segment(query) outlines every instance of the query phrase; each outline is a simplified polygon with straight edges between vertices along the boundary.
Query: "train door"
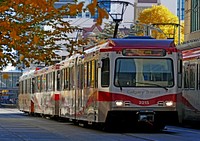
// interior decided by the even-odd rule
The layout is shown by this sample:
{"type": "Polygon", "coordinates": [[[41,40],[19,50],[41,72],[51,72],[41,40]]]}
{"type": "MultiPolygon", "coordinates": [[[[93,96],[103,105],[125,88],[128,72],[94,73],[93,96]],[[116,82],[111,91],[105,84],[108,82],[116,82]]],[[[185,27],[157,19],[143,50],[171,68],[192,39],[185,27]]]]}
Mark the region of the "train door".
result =
{"type": "Polygon", "coordinates": [[[34,113],[34,78],[31,78],[30,81],[30,89],[31,103],[31,113],[34,113]]]}
{"type": "Polygon", "coordinates": [[[198,96],[199,94],[198,95],[197,84],[197,77],[198,79],[197,74],[198,74],[197,71],[198,67],[197,69],[197,62],[195,61],[196,62],[191,62],[190,65],[190,95],[192,98],[193,101],[194,99],[194,103],[192,105],[196,106],[194,108],[200,109],[200,107],[197,107],[199,102],[198,96]]]}
{"type": "MultiPolygon", "coordinates": [[[[197,73],[196,77],[197,75],[196,86],[198,98],[197,101],[198,108],[198,111],[200,111],[200,60],[197,60],[197,72],[195,73],[197,73]]],[[[199,118],[198,120],[200,120],[199,118]]]]}
{"type": "Polygon", "coordinates": [[[61,99],[60,108],[60,112],[61,116],[69,118],[70,112],[70,101],[71,101],[70,97],[71,99],[70,94],[70,84],[69,86],[70,82],[70,70],[69,68],[65,68],[63,69],[62,70],[62,84],[63,82],[62,86],[61,99]]]}
{"type": "Polygon", "coordinates": [[[199,98],[200,96],[200,60],[198,60],[197,67],[197,89],[199,93],[199,98]]]}
{"type": "Polygon", "coordinates": [[[97,112],[98,117],[98,121],[101,122],[105,122],[107,117],[107,115],[111,108],[111,105],[109,101],[108,101],[110,97],[109,93],[110,85],[110,58],[107,57],[105,53],[105,57],[103,56],[101,60],[98,77],[99,77],[99,81],[98,85],[99,89],[98,96],[98,114],[97,112]]]}
{"type": "Polygon", "coordinates": [[[58,70],[56,72],[56,78],[55,78],[57,83],[56,84],[56,90],[57,88],[55,95],[55,115],[58,116],[60,115],[59,110],[60,112],[59,108],[60,104],[60,97],[61,83],[61,72],[62,71],[58,70]]]}
{"type": "Polygon", "coordinates": [[[74,119],[76,119],[75,106],[76,106],[75,103],[76,102],[75,95],[75,73],[76,75],[75,71],[74,64],[73,66],[69,68],[70,77],[69,75],[70,79],[70,85],[69,83],[70,87],[69,85],[70,89],[69,87],[70,91],[70,116],[74,119]]]}
{"type": "Polygon", "coordinates": [[[200,110],[199,101],[199,96],[197,88],[198,74],[198,65],[197,63],[193,61],[189,61],[184,63],[184,68],[183,87],[183,107],[184,111],[183,118],[184,120],[196,120],[194,119],[195,118],[191,119],[191,117],[197,117],[195,112],[196,110],[200,110]]]}
{"type": "MultiPolygon", "coordinates": [[[[83,76],[84,78],[83,74],[84,70],[83,64],[79,64],[77,70],[77,100],[76,98],[77,102],[76,101],[77,105],[76,108],[78,109],[76,110],[78,114],[79,113],[82,113],[84,107],[83,106],[83,76]]],[[[79,116],[78,118],[80,118],[79,116]]]]}
{"type": "Polygon", "coordinates": [[[85,62],[84,63],[81,67],[80,70],[81,68],[82,75],[81,75],[84,81],[85,82],[80,82],[81,85],[83,85],[83,91],[80,97],[80,94],[79,96],[80,102],[81,102],[79,106],[80,106],[79,112],[81,112],[82,110],[81,117],[82,119],[90,122],[94,122],[96,119],[96,110],[97,92],[97,74],[96,70],[97,67],[96,62],[95,60],[90,58],[90,59],[85,62]]]}

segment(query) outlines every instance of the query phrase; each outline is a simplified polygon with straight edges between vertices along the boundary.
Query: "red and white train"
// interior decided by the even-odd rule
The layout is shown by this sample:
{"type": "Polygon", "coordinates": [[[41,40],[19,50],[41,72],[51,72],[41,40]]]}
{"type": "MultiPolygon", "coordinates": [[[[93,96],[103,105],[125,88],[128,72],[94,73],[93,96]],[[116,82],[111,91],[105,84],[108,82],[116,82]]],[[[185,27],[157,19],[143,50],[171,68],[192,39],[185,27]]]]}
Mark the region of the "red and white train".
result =
{"type": "Polygon", "coordinates": [[[194,121],[194,123],[198,121],[200,121],[200,47],[195,47],[184,45],[181,46],[177,48],[182,51],[183,59],[183,82],[182,101],[182,110],[180,114],[181,116],[182,114],[182,121],[185,122],[189,122],[194,121]]]}
{"type": "Polygon", "coordinates": [[[175,46],[173,40],[158,40],[150,38],[145,38],[141,37],[139,38],[109,39],[107,42],[85,49],[84,54],[75,54],[66,59],[58,64],[29,72],[24,73],[20,78],[19,109],[24,112],[38,114],[67,118],[78,123],[104,125],[110,127],[119,126],[117,125],[139,126],[143,124],[153,127],[155,129],[163,129],[166,124],[178,121],[181,117],[180,113],[181,109],[181,90],[182,56],[175,46]]]}

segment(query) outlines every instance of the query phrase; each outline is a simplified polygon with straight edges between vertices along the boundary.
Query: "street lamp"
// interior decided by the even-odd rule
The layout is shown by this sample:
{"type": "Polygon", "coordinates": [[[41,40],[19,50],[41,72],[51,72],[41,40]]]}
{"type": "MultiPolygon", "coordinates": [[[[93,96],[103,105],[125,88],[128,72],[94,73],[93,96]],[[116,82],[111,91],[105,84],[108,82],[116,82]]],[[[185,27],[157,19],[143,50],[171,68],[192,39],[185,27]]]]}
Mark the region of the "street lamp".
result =
{"type": "Polygon", "coordinates": [[[123,15],[126,9],[129,4],[134,6],[134,5],[128,2],[122,1],[99,1],[98,4],[98,6],[106,10],[111,17],[115,23],[115,26],[113,38],[116,38],[117,36],[117,35],[119,24],[123,19],[123,15]],[[110,11],[110,7],[108,7],[109,5],[116,8],[116,11],[110,11]]]}

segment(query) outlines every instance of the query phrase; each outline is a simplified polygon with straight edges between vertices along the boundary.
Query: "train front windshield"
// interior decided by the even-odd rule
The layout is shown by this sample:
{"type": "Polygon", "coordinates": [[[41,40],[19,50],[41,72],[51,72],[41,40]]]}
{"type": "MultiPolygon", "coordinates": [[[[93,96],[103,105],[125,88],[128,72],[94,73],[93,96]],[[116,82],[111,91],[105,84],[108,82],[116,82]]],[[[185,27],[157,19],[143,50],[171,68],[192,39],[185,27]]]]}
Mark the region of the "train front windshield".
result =
{"type": "Polygon", "coordinates": [[[173,61],[170,59],[165,58],[161,59],[143,58],[118,58],[116,61],[115,65],[115,69],[114,84],[116,87],[172,87],[174,84],[173,65],[173,61]]]}

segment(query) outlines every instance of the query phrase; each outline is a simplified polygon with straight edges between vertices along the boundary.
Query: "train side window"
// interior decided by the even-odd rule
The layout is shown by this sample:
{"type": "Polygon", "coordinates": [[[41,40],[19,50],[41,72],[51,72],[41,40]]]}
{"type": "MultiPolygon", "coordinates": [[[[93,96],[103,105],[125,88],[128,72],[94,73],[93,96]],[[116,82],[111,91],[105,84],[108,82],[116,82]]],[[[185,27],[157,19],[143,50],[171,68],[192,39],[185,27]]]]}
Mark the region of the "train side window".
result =
{"type": "Polygon", "coordinates": [[[60,90],[63,90],[63,71],[60,70],[60,90]]]}
{"type": "Polygon", "coordinates": [[[41,77],[41,87],[42,85],[41,90],[43,92],[47,91],[46,90],[46,74],[43,74],[41,77]]]}
{"type": "Polygon", "coordinates": [[[60,91],[61,89],[61,73],[59,69],[57,72],[57,90],[60,91]]]}
{"type": "Polygon", "coordinates": [[[91,67],[91,62],[88,62],[87,65],[88,69],[87,74],[88,79],[87,77],[87,86],[90,87],[91,87],[91,78],[92,70],[91,72],[92,65],[91,67]]]}
{"type": "Polygon", "coordinates": [[[104,58],[106,59],[102,59],[102,63],[101,74],[101,86],[104,87],[108,87],[110,82],[110,62],[109,58],[104,58]]]}
{"type": "Polygon", "coordinates": [[[185,63],[184,68],[184,88],[189,89],[196,89],[197,87],[195,86],[196,80],[197,82],[196,75],[197,75],[196,70],[197,72],[196,64],[189,64],[185,63]]]}
{"type": "Polygon", "coordinates": [[[23,93],[23,81],[20,81],[19,84],[19,90],[22,95],[23,93]]]}
{"type": "Polygon", "coordinates": [[[45,91],[48,91],[48,85],[49,83],[48,78],[48,74],[45,75],[46,79],[46,84],[45,91]]]}
{"type": "Polygon", "coordinates": [[[189,88],[189,64],[185,64],[184,67],[184,88],[187,89],[189,88]]]}
{"type": "Polygon", "coordinates": [[[25,94],[27,94],[27,80],[25,80],[25,94]]]}
{"type": "Polygon", "coordinates": [[[88,80],[87,82],[88,76],[88,66],[86,62],[84,65],[84,88],[88,87],[87,86],[87,84],[88,80]]]}
{"type": "Polygon", "coordinates": [[[83,65],[78,65],[78,76],[77,77],[78,83],[77,87],[80,89],[84,88],[83,87],[83,78],[84,80],[83,75],[83,65]]]}
{"type": "Polygon", "coordinates": [[[54,77],[56,77],[55,72],[54,70],[53,74],[53,78],[52,76],[53,82],[53,91],[55,91],[55,82],[56,78],[54,77]]]}
{"type": "Polygon", "coordinates": [[[69,69],[70,77],[69,76],[70,80],[69,83],[70,81],[70,88],[68,89],[72,90],[70,89],[74,89],[75,84],[74,86],[74,67],[72,67],[69,69]]]}
{"type": "Polygon", "coordinates": [[[27,86],[28,90],[28,94],[31,94],[31,79],[28,79],[28,83],[27,86]]]}
{"type": "Polygon", "coordinates": [[[197,64],[197,69],[198,67],[197,72],[197,83],[198,81],[197,85],[199,91],[200,89],[200,64],[197,64]]]}
{"type": "Polygon", "coordinates": [[[64,79],[63,77],[64,81],[63,79],[64,86],[64,89],[67,89],[68,87],[68,76],[67,78],[68,74],[67,69],[66,67],[63,71],[65,73],[63,75],[64,79]]]}
{"type": "Polygon", "coordinates": [[[182,86],[182,67],[183,66],[182,62],[183,64],[182,59],[179,59],[178,64],[178,87],[181,88],[182,86]]]}
{"type": "Polygon", "coordinates": [[[48,76],[48,91],[51,91],[52,89],[52,73],[48,73],[47,76],[48,74],[47,78],[48,76]]]}
{"type": "Polygon", "coordinates": [[[95,76],[95,71],[96,67],[95,60],[92,60],[91,63],[91,77],[90,75],[91,81],[91,87],[94,88],[95,86],[96,77],[95,76]]]}
{"type": "Polygon", "coordinates": [[[39,81],[38,77],[36,77],[35,82],[35,92],[39,92],[39,81]]]}
{"type": "Polygon", "coordinates": [[[31,89],[31,93],[34,94],[35,90],[34,92],[35,88],[35,79],[33,77],[32,80],[31,85],[32,83],[31,89]]]}
{"type": "Polygon", "coordinates": [[[195,89],[195,64],[191,64],[190,67],[190,74],[189,72],[190,80],[190,87],[191,89],[195,89]]]}
{"type": "Polygon", "coordinates": [[[66,80],[66,89],[70,90],[70,74],[71,76],[70,72],[70,68],[67,68],[66,71],[67,71],[66,80]]]}
{"type": "Polygon", "coordinates": [[[95,64],[95,88],[99,87],[98,86],[98,61],[96,59],[95,64]]]}

